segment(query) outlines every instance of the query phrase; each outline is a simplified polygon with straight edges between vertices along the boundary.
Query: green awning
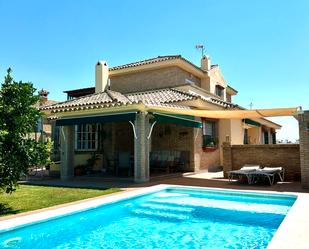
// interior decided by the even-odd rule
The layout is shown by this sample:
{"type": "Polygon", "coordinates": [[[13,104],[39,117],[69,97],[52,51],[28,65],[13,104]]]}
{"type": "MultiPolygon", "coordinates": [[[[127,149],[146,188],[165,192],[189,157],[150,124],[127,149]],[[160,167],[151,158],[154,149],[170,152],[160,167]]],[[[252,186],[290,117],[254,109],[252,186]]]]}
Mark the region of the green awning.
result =
{"type": "Polygon", "coordinates": [[[196,121],[195,121],[193,116],[181,115],[171,115],[159,113],[153,113],[154,118],[155,116],[155,121],[157,121],[159,123],[169,124],[173,124],[191,127],[196,128],[202,128],[202,122],[196,121]]]}
{"type": "Polygon", "coordinates": [[[257,122],[250,119],[243,119],[242,121],[246,124],[255,126],[260,127],[261,125],[261,124],[257,122]]]}
{"type": "Polygon", "coordinates": [[[128,113],[117,113],[101,115],[82,117],[63,118],[56,120],[56,126],[67,126],[71,125],[88,124],[98,123],[113,122],[130,121],[134,122],[135,120],[136,112],[132,112],[128,113]]]}

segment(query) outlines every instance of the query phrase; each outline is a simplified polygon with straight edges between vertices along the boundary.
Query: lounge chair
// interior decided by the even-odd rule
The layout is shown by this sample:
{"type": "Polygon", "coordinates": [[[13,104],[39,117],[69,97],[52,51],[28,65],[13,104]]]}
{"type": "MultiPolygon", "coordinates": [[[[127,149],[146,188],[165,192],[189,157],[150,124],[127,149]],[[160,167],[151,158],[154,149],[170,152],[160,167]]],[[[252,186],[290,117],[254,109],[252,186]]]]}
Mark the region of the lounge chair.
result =
{"type": "Polygon", "coordinates": [[[275,180],[275,177],[278,176],[281,182],[284,180],[284,172],[285,174],[284,168],[280,167],[264,167],[264,168],[256,170],[256,171],[250,173],[251,177],[251,183],[253,183],[257,182],[260,178],[264,178],[268,179],[270,185],[273,185],[275,180]]]}
{"type": "Polygon", "coordinates": [[[249,184],[251,184],[252,178],[251,172],[252,173],[253,173],[258,170],[261,169],[259,165],[251,165],[245,164],[241,169],[237,170],[229,171],[228,174],[229,181],[233,180],[234,177],[237,177],[239,179],[246,177],[247,179],[249,184]]]}

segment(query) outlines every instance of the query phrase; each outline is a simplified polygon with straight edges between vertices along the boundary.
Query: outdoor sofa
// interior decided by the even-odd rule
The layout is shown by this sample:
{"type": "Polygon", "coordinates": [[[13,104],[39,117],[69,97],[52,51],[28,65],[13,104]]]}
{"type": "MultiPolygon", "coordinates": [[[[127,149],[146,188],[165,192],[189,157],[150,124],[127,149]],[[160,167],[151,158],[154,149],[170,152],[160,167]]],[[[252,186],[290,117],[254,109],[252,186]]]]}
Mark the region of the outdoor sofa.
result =
{"type": "Polygon", "coordinates": [[[150,154],[150,170],[154,172],[163,172],[168,174],[170,173],[174,173],[178,171],[183,171],[188,167],[189,161],[189,151],[167,150],[157,150],[155,151],[151,151],[150,154]]]}

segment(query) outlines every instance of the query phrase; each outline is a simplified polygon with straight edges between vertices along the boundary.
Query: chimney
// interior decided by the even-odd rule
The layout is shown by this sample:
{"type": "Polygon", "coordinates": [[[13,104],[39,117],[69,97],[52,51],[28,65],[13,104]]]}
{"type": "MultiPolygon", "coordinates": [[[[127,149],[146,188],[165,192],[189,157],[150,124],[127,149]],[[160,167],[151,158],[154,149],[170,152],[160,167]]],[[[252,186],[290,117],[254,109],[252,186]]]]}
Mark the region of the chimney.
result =
{"type": "Polygon", "coordinates": [[[204,55],[201,60],[201,69],[205,71],[209,71],[211,68],[211,61],[209,56],[205,55],[204,55]]]}
{"type": "Polygon", "coordinates": [[[48,100],[48,96],[49,92],[46,90],[42,88],[39,92],[38,90],[38,92],[40,99],[40,105],[44,105],[47,101],[48,100]]]}
{"type": "Polygon", "coordinates": [[[98,61],[96,65],[95,72],[95,92],[97,93],[102,92],[106,90],[108,86],[109,72],[108,66],[106,61],[98,61]]]}

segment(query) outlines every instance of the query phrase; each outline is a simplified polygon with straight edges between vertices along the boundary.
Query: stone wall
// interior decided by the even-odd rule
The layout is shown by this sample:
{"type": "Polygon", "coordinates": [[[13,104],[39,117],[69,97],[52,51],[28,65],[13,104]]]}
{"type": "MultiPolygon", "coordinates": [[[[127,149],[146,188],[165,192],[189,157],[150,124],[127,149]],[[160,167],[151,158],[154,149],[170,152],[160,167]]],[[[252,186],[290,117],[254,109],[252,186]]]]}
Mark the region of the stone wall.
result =
{"type": "Polygon", "coordinates": [[[118,91],[123,93],[152,90],[163,88],[174,87],[183,85],[192,82],[199,86],[201,85],[201,80],[189,73],[183,70],[178,67],[169,67],[148,71],[138,72],[122,75],[111,77],[111,90],[118,91]]]}
{"type": "Polygon", "coordinates": [[[308,131],[309,125],[309,111],[305,111],[303,114],[299,115],[298,119],[299,121],[300,144],[300,148],[301,174],[301,181],[304,188],[309,188],[309,129],[308,131]]]}
{"type": "Polygon", "coordinates": [[[227,171],[240,169],[243,165],[248,164],[257,164],[262,166],[273,167],[277,167],[282,166],[285,170],[286,175],[285,180],[299,180],[301,172],[300,167],[300,150],[298,144],[288,144],[266,145],[235,145],[223,144],[223,163],[225,175],[227,171]]]}

